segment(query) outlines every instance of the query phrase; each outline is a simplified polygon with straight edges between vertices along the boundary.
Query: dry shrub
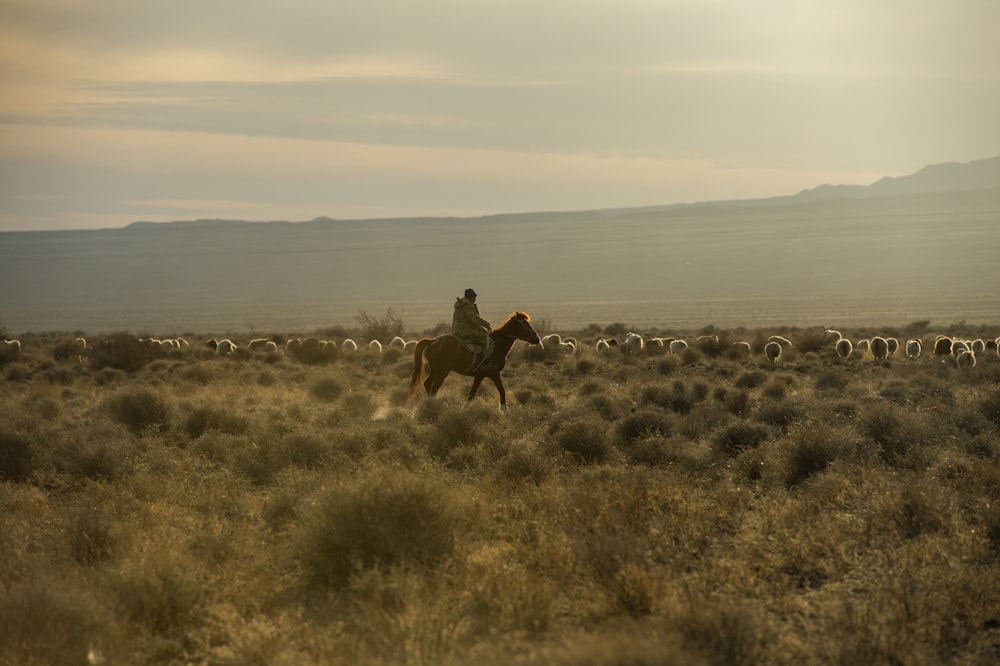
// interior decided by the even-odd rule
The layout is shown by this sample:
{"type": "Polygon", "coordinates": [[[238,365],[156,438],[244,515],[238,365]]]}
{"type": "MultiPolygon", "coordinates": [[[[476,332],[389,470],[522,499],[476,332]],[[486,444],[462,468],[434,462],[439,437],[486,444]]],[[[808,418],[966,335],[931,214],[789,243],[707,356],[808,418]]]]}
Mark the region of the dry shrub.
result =
{"type": "Polygon", "coordinates": [[[317,381],[310,386],[309,393],[315,398],[323,402],[330,403],[334,402],[343,394],[344,390],[342,384],[335,379],[331,378],[325,378],[317,381]]]}
{"type": "Polygon", "coordinates": [[[757,370],[748,371],[739,376],[734,385],[736,388],[753,389],[763,384],[767,377],[767,376],[763,371],[757,370]]]}
{"type": "Polygon", "coordinates": [[[33,471],[33,453],[31,444],[28,438],[18,433],[6,431],[0,431],[0,480],[16,482],[22,482],[27,481],[33,471]]]}
{"type": "Polygon", "coordinates": [[[79,479],[111,481],[121,478],[130,465],[130,457],[132,453],[121,432],[104,432],[98,431],[64,441],[54,449],[53,461],[57,470],[79,479]]]}
{"type": "Polygon", "coordinates": [[[245,434],[249,428],[249,423],[246,417],[224,408],[208,407],[200,407],[191,412],[184,421],[184,430],[192,440],[201,436],[207,431],[212,430],[232,435],[245,434]]]}
{"type": "Polygon", "coordinates": [[[809,423],[797,428],[790,436],[791,441],[787,451],[787,470],[784,483],[789,487],[799,485],[818,473],[824,470],[839,457],[843,454],[846,447],[845,434],[823,423],[809,423]]]}
{"type": "MultiPolygon", "coordinates": [[[[441,410],[434,429],[427,434],[425,440],[428,451],[436,458],[446,459],[455,448],[475,446],[482,438],[485,429],[498,421],[498,413],[478,403],[472,403],[464,408],[449,408],[441,410]]],[[[436,400],[431,400],[426,403],[436,403],[436,400]]]]}
{"type": "Polygon", "coordinates": [[[685,644],[691,651],[701,655],[709,664],[746,665],[762,663],[766,654],[766,648],[773,637],[767,627],[766,612],[762,609],[747,603],[728,604],[721,602],[708,602],[698,598],[690,603],[687,613],[677,618],[676,623],[684,638],[685,644]]]}
{"type": "Polygon", "coordinates": [[[125,426],[135,435],[139,435],[150,429],[165,430],[169,424],[170,411],[165,401],[155,392],[149,389],[140,387],[124,389],[107,401],[106,408],[112,419],[125,426]]]}
{"type": "Polygon", "coordinates": [[[431,570],[443,564],[453,552],[461,514],[461,504],[443,484],[407,473],[386,473],[378,478],[358,480],[332,488],[317,500],[311,514],[306,517],[295,542],[295,555],[308,578],[314,583],[340,588],[347,584],[352,576],[375,567],[411,566],[431,570]]]}
{"type": "Polygon", "coordinates": [[[653,435],[658,435],[666,437],[670,436],[673,428],[673,421],[668,415],[657,409],[645,408],[636,411],[621,421],[616,428],[616,438],[619,443],[626,446],[631,445],[643,438],[653,435]]]}
{"type": "Polygon", "coordinates": [[[112,588],[116,599],[126,617],[155,635],[168,636],[175,635],[199,623],[204,613],[205,591],[196,580],[191,569],[166,554],[160,554],[164,557],[153,558],[149,561],[136,564],[113,581],[112,588]]]}
{"type": "Polygon", "coordinates": [[[114,555],[117,544],[113,528],[115,521],[98,507],[85,506],[78,509],[72,516],[67,530],[74,559],[80,564],[93,565],[110,560],[114,555]]]}
{"type": "Polygon", "coordinates": [[[989,396],[982,400],[980,407],[982,414],[995,425],[1000,427],[1000,390],[994,389],[989,396]]]}
{"type": "Polygon", "coordinates": [[[777,401],[768,402],[760,406],[756,414],[756,419],[762,422],[779,428],[785,430],[796,421],[802,417],[802,410],[796,403],[791,400],[782,399],[777,401]]]}
{"type": "Polygon", "coordinates": [[[127,379],[127,373],[117,368],[103,368],[94,375],[94,383],[99,387],[117,386],[123,384],[127,379]]]}
{"type": "Polygon", "coordinates": [[[539,486],[551,474],[552,465],[548,457],[533,449],[521,446],[516,446],[511,448],[507,454],[499,460],[496,466],[495,478],[509,483],[529,482],[539,486]]]}
{"type": "Polygon", "coordinates": [[[605,463],[611,456],[613,449],[608,437],[608,426],[604,421],[592,418],[571,421],[554,429],[552,437],[557,449],[567,453],[576,460],[584,464],[605,463]]]}
{"type": "Polygon", "coordinates": [[[848,376],[843,371],[836,369],[829,369],[821,372],[816,375],[814,382],[814,386],[821,391],[842,391],[847,388],[850,382],[848,376]]]}
{"type": "Polygon", "coordinates": [[[683,382],[677,380],[669,387],[662,385],[646,385],[640,393],[640,402],[645,405],[655,405],[679,414],[686,414],[690,412],[694,403],[693,399],[683,382]]]}
{"type": "Polygon", "coordinates": [[[116,333],[94,344],[88,351],[87,357],[90,366],[95,369],[101,369],[107,367],[115,368],[130,373],[137,371],[154,359],[154,354],[150,347],[135,336],[127,333],[116,333]]]}
{"type": "Polygon", "coordinates": [[[86,601],[84,596],[68,589],[65,580],[27,580],[7,588],[0,598],[0,664],[84,664],[94,637],[108,638],[107,621],[98,615],[94,606],[86,601]]]}
{"type": "Polygon", "coordinates": [[[4,376],[7,381],[12,382],[23,382],[29,380],[32,376],[30,368],[27,364],[15,362],[8,364],[4,370],[4,376]]]}
{"type": "Polygon", "coordinates": [[[769,432],[765,426],[746,422],[740,422],[728,426],[717,434],[714,441],[717,450],[724,455],[734,455],[746,449],[757,447],[767,439],[769,432]]]}

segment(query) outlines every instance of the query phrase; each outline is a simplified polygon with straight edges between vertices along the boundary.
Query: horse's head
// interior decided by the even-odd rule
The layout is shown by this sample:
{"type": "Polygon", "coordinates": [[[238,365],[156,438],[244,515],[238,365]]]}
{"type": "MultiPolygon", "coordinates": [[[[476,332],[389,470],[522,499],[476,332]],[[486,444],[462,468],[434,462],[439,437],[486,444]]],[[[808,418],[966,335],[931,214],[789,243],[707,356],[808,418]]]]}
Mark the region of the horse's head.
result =
{"type": "Polygon", "coordinates": [[[533,345],[540,343],[540,339],[537,333],[532,327],[530,323],[530,317],[527,313],[518,311],[512,314],[505,323],[496,329],[496,331],[527,342],[533,345]]]}

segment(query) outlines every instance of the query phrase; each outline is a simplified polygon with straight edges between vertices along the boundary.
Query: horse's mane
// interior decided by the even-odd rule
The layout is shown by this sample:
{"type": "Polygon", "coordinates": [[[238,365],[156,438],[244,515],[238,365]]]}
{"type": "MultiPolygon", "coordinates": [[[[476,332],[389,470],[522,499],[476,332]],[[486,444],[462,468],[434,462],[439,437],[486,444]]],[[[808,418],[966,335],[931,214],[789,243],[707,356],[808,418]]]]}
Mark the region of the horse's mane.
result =
{"type": "Polygon", "coordinates": [[[525,312],[521,311],[517,311],[510,314],[508,318],[504,322],[504,323],[498,326],[493,329],[495,331],[502,329],[509,324],[515,319],[521,319],[526,322],[530,323],[531,319],[529,315],[525,312]]]}

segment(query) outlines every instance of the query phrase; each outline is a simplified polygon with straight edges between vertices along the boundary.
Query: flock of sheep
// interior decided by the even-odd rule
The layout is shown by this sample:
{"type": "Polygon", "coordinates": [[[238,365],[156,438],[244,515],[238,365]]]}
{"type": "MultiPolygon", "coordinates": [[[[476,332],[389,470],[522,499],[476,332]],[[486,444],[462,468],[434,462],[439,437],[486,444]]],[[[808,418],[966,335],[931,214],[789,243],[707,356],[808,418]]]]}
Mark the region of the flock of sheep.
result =
{"type": "MultiPolygon", "coordinates": [[[[835,329],[826,329],[823,334],[825,345],[831,347],[839,359],[845,361],[852,357],[869,357],[876,361],[884,361],[893,357],[902,347],[903,353],[908,360],[917,360],[923,352],[924,342],[919,338],[909,338],[902,345],[897,338],[889,336],[876,336],[853,341],[835,329]]],[[[937,335],[931,348],[934,356],[953,363],[958,367],[971,368],[976,366],[978,356],[990,353],[1000,356],[1000,337],[988,340],[978,338],[972,340],[943,335],[937,335]]],[[[596,354],[604,355],[617,348],[628,354],[681,354],[691,346],[687,340],[669,337],[651,337],[647,339],[635,332],[628,332],[621,343],[615,338],[600,338],[595,345],[596,354]]],[[[776,363],[780,360],[784,351],[794,346],[791,340],[781,335],[770,335],[763,346],[762,353],[767,362],[776,363]]],[[[556,349],[566,353],[575,354],[579,345],[574,337],[562,337],[558,334],[548,334],[541,339],[544,349],[556,349]]],[[[749,359],[753,348],[750,342],[740,340],[729,343],[730,355],[749,359]]],[[[713,335],[699,335],[693,342],[694,346],[704,349],[708,346],[718,347],[720,343],[719,336],[713,335]]]]}
{"type": "MultiPolygon", "coordinates": [[[[242,349],[249,353],[285,353],[296,358],[325,359],[343,352],[353,353],[365,348],[349,337],[341,342],[314,337],[295,338],[279,343],[269,338],[254,338],[241,346],[229,338],[204,340],[204,346],[221,356],[231,355],[242,349]]],[[[925,344],[921,338],[910,338],[903,343],[891,336],[876,336],[853,341],[832,328],[823,332],[823,346],[831,348],[842,362],[856,356],[882,362],[891,358],[901,350],[907,360],[916,360],[922,356],[925,344]]],[[[669,337],[644,337],[636,332],[628,332],[620,343],[616,338],[601,338],[596,341],[594,349],[599,356],[617,350],[626,354],[682,354],[690,347],[720,350],[720,340],[718,335],[700,335],[690,343],[685,339],[669,337]]],[[[988,354],[1000,356],[1000,337],[988,340],[977,338],[972,340],[938,334],[930,347],[932,355],[961,368],[974,368],[978,357],[988,354]]],[[[576,338],[552,333],[541,338],[541,348],[567,354],[576,354],[581,345],[576,338]]],[[[777,363],[785,351],[794,347],[792,341],[781,335],[771,335],[764,344],[761,351],[766,362],[777,363]]],[[[154,350],[166,353],[192,348],[185,338],[163,338],[141,337],[138,341],[154,350]]],[[[81,336],[57,346],[56,354],[62,361],[72,358],[83,359],[88,349],[87,340],[81,336]]],[[[384,348],[403,350],[413,349],[418,341],[395,336],[385,346],[377,339],[370,340],[366,347],[369,352],[381,353],[384,348]]],[[[0,361],[8,362],[18,358],[22,351],[21,342],[15,339],[0,340],[0,361]]],[[[738,340],[726,343],[729,357],[750,358],[754,351],[750,342],[738,340]]]]}

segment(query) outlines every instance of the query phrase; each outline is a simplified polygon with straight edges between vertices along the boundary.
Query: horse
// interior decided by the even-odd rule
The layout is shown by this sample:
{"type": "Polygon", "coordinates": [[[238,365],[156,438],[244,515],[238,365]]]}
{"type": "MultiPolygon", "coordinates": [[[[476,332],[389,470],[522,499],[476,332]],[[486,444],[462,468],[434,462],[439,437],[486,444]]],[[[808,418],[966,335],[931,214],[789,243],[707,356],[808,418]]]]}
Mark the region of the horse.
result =
{"type": "Polygon", "coordinates": [[[470,351],[458,337],[448,334],[432,338],[424,338],[418,341],[414,351],[413,369],[408,394],[407,401],[411,403],[416,394],[425,366],[429,366],[429,373],[423,384],[429,397],[436,395],[448,374],[453,372],[474,378],[467,400],[473,400],[483,379],[489,377],[499,392],[501,411],[507,412],[506,395],[500,374],[505,365],[507,357],[515,341],[521,340],[537,346],[541,340],[530,324],[530,317],[527,313],[518,311],[511,314],[503,324],[491,330],[489,334],[493,342],[493,351],[490,358],[492,364],[485,371],[478,367],[478,356],[470,351]]]}

